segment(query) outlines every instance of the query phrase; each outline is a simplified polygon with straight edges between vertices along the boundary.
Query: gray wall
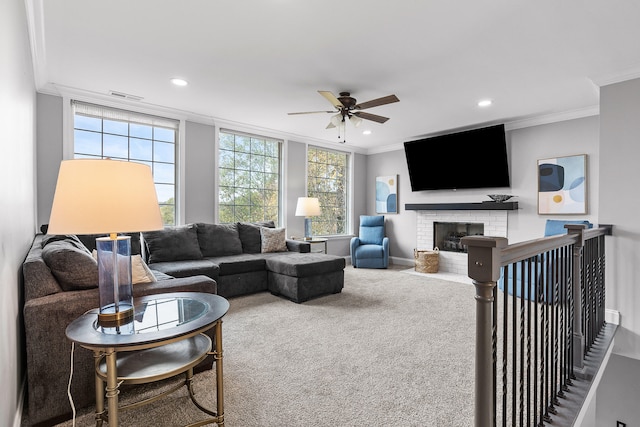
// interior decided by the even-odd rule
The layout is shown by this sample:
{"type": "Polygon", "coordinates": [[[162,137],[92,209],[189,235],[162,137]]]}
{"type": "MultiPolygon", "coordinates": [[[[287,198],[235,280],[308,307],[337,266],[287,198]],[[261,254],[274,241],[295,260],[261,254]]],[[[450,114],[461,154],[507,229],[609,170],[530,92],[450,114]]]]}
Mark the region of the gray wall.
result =
{"type": "Polygon", "coordinates": [[[36,110],[35,89],[24,1],[12,0],[0,2],[0,55],[2,62],[0,69],[0,127],[2,131],[0,138],[0,197],[2,204],[0,211],[0,380],[3,392],[0,401],[0,425],[5,426],[19,425],[21,402],[21,389],[24,377],[22,326],[22,307],[24,297],[21,284],[21,265],[32,241],[36,229],[35,224],[36,154],[35,147],[36,131],[35,124],[36,110]]]}
{"type": "Polygon", "coordinates": [[[217,175],[213,166],[215,157],[215,130],[213,126],[190,122],[185,123],[185,164],[189,166],[185,168],[184,191],[185,216],[182,222],[187,223],[203,222],[208,223],[214,223],[215,207],[217,199],[214,189],[215,182],[217,175]]]}
{"type": "Polygon", "coordinates": [[[640,223],[638,219],[640,204],[638,185],[640,181],[640,169],[637,164],[640,157],[640,79],[601,87],[600,95],[600,222],[614,224],[613,235],[607,242],[607,268],[606,272],[607,288],[607,307],[620,311],[621,321],[615,338],[614,353],[608,366],[597,394],[597,426],[615,426],[615,420],[626,422],[629,427],[637,425],[640,415],[640,387],[640,323],[638,279],[640,275],[640,223]]]}
{"type": "MultiPolygon", "coordinates": [[[[567,218],[567,216],[537,215],[537,160],[552,157],[582,154],[587,154],[588,172],[588,215],[570,215],[574,218],[584,218],[596,223],[598,219],[599,170],[598,165],[599,145],[599,121],[596,116],[512,130],[507,132],[508,151],[510,162],[511,188],[425,191],[412,192],[404,153],[403,149],[368,156],[366,173],[367,185],[367,212],[375,215],[375,176],[398,175],[398,214],[386,214],[387,224],[387,234],[390,238],[391,255],[397,263],[413,262],[413,250],[416,246],[416,215],[414,211],[404,211],[405,204],[410,203],[480,202],[488,199],[487,194],[497,193],[511,194],[517,196],[514,200],[519,201],[519,211],[509,212],[508,223],[508,238],[511,243],[542,237],[546,218],[567,218]]],[[[425,167],[428,167],[430,161],[440,161],[434,152],[434,158],[425,159],[425,167]]]]}
{"type": "Polygon", "coordinates": [[[41,94],[37,94],[37,137],[38,141],[37,148],[37,167],[38,205],[38,224],[47,224],[50,214],[50,210],[53,200],[60,162],[63,160],[63,99],[59,97],[41,94]]]}
{"type": "Polygon", "coordinates": [[[285,168],[285,182],[287,190],[285,194],[286,199],[284,204],[285,214],[285,224],[288,237],[297,237],[304,236],[304,217],[296,217],[295,213],[298,197],[305,197],[306,195],[306,165],[306,144],[290,141],[286,143],[285,168]]]}

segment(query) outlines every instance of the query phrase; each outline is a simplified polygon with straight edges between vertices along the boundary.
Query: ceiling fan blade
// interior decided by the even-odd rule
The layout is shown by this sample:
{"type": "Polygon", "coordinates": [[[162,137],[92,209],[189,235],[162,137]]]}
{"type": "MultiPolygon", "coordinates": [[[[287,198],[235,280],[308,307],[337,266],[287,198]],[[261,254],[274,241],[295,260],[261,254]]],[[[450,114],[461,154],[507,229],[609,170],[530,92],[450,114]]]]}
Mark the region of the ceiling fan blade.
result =
{"type": "Polygon", "coordinates": [[[308,112],[298,112],[286,113],[289,115],[297,115],[306,114],[325,113],[335,113],[335,111],[310,111],[308,112]]]}
{"type": "Polygon", "coordinates": [[[353,115],[359,117],[359,118],[369,120],[380,123],[385,123],[389,118],[369,113],[365,112],[354,112],[353,115]]]}
{"type": "Polygon", "coordinates": [[[372,100],[355,105],[354,109],[365,109],[396,102],[400,102],[396,95],[387,96],[372,100]]]}
{"type": "Polygon", "coordinates": [[[333,106],[339,110],[344,107],[344,106],[331,91],[320,91],[319,89],[318,93],[319,93],[329,101],[333,106]]]}

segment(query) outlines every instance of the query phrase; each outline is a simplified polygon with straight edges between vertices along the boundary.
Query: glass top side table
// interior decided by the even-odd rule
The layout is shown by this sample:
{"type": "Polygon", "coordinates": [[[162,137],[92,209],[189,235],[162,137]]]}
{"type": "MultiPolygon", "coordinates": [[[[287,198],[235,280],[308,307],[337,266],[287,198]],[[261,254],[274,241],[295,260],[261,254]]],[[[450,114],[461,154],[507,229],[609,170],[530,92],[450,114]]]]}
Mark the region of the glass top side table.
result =
{"type": "MultiPolygon", "coordinates": [[[[229,304],[227,300],[215,294],[191,292],[150,295],[134,299],[134,320],[118,326],[103,327],[98,322],[98,309],[90,310],[72,322],[66,329],[67,338],[83,347],[94,351],[96,359],[96,425],[101,426],[103,421],[108,421],[110,427],[118,425],[118,410],[139,406],[150,401],[138,402],[119,409],[118,402],[118,388],[121,382],[140,383],[157,381],[184,372],[188,375],[184,383],[188,388],[191,399],[198,408],[213,417],[203,422],[224,426],[224,400],[222,371],[222,318],[228,310],[229,304]],[[195,400],[191,386],[192,369],[209,354],[213,354],[216,367],[216,383],[217,411],[207,410],[195,400]],[[215,337],[213,352],[210,338],[203,333],[213,328],[215,337]],[[107,412],[104,407],[104,382],[106,382],[107,412]],[[123,352],[136,352],[135,357],[126,357],[132,354],[123,352]]],[[[175,391],[176,387],[165,394],[175,391]]]]}

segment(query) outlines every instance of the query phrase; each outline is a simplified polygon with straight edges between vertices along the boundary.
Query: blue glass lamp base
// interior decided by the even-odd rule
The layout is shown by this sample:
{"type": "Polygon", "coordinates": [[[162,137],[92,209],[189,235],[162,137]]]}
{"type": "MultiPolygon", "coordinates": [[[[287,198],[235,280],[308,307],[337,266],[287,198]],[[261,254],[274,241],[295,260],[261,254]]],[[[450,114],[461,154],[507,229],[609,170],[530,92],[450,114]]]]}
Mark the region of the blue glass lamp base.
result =
{"type": "Polygon", "coordinates": [[[312,229],[311,231],[312,226],[311,222],[311,218],[305,218],[305,235],[304,239],[307,240],[312,240],[312,229]]]}

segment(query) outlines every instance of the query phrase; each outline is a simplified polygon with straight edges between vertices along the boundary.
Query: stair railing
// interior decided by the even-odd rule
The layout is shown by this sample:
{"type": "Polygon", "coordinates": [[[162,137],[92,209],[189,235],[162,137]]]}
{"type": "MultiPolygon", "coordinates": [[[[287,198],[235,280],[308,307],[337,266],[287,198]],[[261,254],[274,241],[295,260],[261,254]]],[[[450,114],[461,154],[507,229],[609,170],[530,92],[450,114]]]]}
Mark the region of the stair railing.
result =
{"type": "MultiPolygon", "coordinates": [[[[476,288],[475,427],[514,426],[540,426],[551,422],[567,393],[576,392],[571,388],[575,381],[579,381],[586,357],[605,326],[605,235],[611,235],[612,226],[588,229],[582,224],[565,225],[569,234],[538,239],[509,245],[506,238],[482,236],[467,236],[461,242],[468,247],[468,274],[476,288]]],[[[582,394],[585,387],[576,387],[582,394]]]]}

